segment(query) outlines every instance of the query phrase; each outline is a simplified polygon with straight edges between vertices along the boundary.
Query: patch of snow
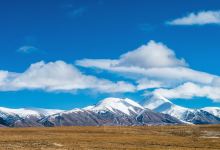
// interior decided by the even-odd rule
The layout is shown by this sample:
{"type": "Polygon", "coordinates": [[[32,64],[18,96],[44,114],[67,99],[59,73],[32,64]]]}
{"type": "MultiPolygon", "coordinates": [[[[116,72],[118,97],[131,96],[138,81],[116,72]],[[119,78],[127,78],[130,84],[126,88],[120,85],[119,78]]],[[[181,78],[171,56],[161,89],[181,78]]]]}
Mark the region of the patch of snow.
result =
{"type": "Polygon", "coordinates": [[[206,108],[202,108],[202,110],[209,112],[211,114],[220,118],[220,107],[204,107],[206,108]]]}
{"type": "Polygon", "coordinates": [[[157,93],[158,94],[153,94],[145,99],[142,103],[144,108],[147,108],[152,110],[158,112],[171,115],[171,116],[176,117],[176,118],[182,120],[180,121],[184,121],[184,115],[185,117],[187,113],[192,112],[193,112],[193,109],[182,107],[174,104],[170,101],[164,97],[157,93]]]}
{"type": "Polygon", "coordinates": [[[88,107],[84,107],[83,110],[90,110],[95,107],[93,106],[86,106],[88,107]]]}
{"type": "Polygon", "coordinates": [[[137,103],[127,98],[125,99],[116,98],[110,97],[111,98],[107,98],[101,101],[96,105],[95,106],[91,106],[84,108],[84,110],[101,111],[106,110],[108,111],[115,112],[116,110],[125,114],[130,115],[131,112],[136,113],[137,113],[135,109],[135,108],[144,109],[144,108],[137,103]]]}
{"type": "Polygon", "coordinates": [[[22,118],[26,118],[32,116],[38,117],[38,118],[42,116],[46,116],[58,113],[62,111],[63,110],[49,109],[43,109],[39,108],[33,109],[28,109],[24,108],[14,109],[2,107],[0,107],[0,114],[4,115],[4,117],[6,117],[10,115],[13,116],[18,116],[22,118]]]}
{"type": "Polygon", "coordinates": [[[57,143],[53,143],[53,145],[58,147],[62,147],[64,145],[57,143]]]}
{"type": "Polygon", "coordinates": [[[60,112],[63,114],[74,113],[78,112],[82,112],[84,110],[77,108],[74,109],[67,111],[60,112]]]}
{"type": "Polygon", "coordinates": [[[167,103],[167,104],[171,105],[172,103],[172,102],[160,95],[155,93],[156,94],[150,95],[151,96],[144,98],[146,99],[142,102],[142,106],[149,109],[153,110],[157,108],[163,104],[167,103]]]}

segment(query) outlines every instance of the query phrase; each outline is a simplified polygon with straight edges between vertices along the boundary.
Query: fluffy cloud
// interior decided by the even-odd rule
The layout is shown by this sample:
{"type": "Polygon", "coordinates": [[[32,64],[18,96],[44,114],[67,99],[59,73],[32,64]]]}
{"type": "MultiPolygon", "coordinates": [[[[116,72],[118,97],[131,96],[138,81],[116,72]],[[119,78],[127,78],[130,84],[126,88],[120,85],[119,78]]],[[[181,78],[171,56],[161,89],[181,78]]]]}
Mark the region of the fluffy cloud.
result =
{"type": "Polygon", "coordinates": [[[219,76],[191,69],[187,64],[183,58],[177,58],[173,50],[169,49],[168,47],[161,43],[157,43],[151,40],[149,43],[127,53],[123,54],[117,59],[85,59],[76,61],[76,64],[83,67],[89,67],[97,69],[100,69],[116,73],[132,79],[136,82],[137,86],[137,90],[155,89],[154,92],[158,92],[162,95],[166,97],[171,99],[178,98],[182,98],[189,99],[195,97],[206,97],[212,99],[216,101],[220,100],[220,94],[218,94],[220,90],[220,78],[219,76]]]}
{"type": "Polygon", "coordinates": [[[120,66],[129,67],[149,68],[158,67],[167,67],[182,66],[186,66],[185,60],[182,58],[180,59],[176,58],[175,53],[170,49],[168,47],[161,43],[157,43],[154,41],[150,41],[148,44],[140,46],[140,47],[134,50],[121,55],[119,59],[115,60],[105,59],[96,59],[98,60],[88,59],[80,60],[76,62],[79,65],[86,67],[92,66],[97,67],[103,68],[116,67],[122,67],[120,66]]]}
{"type": "Polygon", "coordinates": [[[100,79],[94,76],[87,75],[83,74],[75,67],[62,61],[51,62],[49,63],[44,63],[43,61],[31,65],[25,72],[21,73],[12,73],[5,71],[0,71],[0,91],[8,91],[26,89],[40,89],[48,91],[62,91],[69,92],[78,90],[89,89],[94,90],[100,92],[108,93],[123,92],[134,92],[135,88],[133,85],[123,81],[113,82],[109,80],[104,79],[100,79]]]}
{"type": "Polygon", "coordinates": [[[220,87],[218,86],[202,85],[194,84],[196,83],[186,82],[188,83],[184,83],[184,84],[172,89],[157,89],[153,92],[158,93],[166,97],[166,98],[173,99],[190,99],[196,97],[205,97],[211,99],[215,101],[220,102],[220,87]]]}
{"type": "Polygon", "coordinates": [[[137,90],[141,90],[155,88],[159,88],[165,86],[165,84],[159,81],[151,80],[146,79],[148,78],[144,78],[137,81],[138,84],[137,89],[137,90]]]}
{"type": "MultiPolygon", "coordinates": [[[[142,79],[146,80],[156,81],[160,83],[159,85],[175,86],[184,82],[194,82],[198,83],[207,84],[211,83],[216,76],[211,74],[199,71],[194,70],[187,67],[187,64],[183,58],[178,59],[173,51],[163,44],[154,42],[155,41],[151,41],[146,45],[144,45],[136,49],[125,54],[121,55],[119,59],[85,59],[76,61],[76,64],[80,66],[96,68],[118,73],[127,77],[132,78],[136,80],[140,80],[142,79]]],[[[159,86],[157,82],[157,86],[155,88],[159,86]]],[[[156,84],[154,81],[154,85],[156,84]]]]}
{"type": "Polygon", "coordinates": [[[0,71],[0,86],[4,85],[5,81],[5,80],[8,76],[8,72],[6,71],[0,71]]]}
{"type": "Polygon", "coordinates": [[[183,58],[180,59],[176,58],[175,53],[170,49],[163,44],[161,43],[157,43],[153,41],[150,41],[147,45],[143,45],[138,48],[137,49],[130,52],[124,53],[126,54],[121,55],[119,61],[117,65],[120,66],[125,66],[130,67],[134,66],[142,68],[164,67],[184,66],[186,65],[186,64],[183,58]],[[160,58],[159,60],[157,59],[160,58]]]}
{"type": "Polygon", "coordinates": [[[167,22],[167,24],[172,25],[197,25],[214,24],[220,24],[220,11],[200,11],[202,12],[195,13],[191,13],[188,15],[182,18],[179,18],[172,21],[167,22]]]}

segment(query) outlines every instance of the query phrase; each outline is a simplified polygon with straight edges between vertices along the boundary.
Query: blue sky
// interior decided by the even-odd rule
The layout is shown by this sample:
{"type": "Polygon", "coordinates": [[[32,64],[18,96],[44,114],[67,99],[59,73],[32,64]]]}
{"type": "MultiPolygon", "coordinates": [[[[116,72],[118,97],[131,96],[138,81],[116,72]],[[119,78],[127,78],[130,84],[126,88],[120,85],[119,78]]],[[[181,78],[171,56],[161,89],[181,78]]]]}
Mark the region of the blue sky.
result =
{"type": "MultiPolygon", "coordinates": [[[[9,0],[0,2],[0,16],[1,20],[0,31],[0,53],[0,70],[10,72],[10,76],[5,77],[5,73],[3,73],[4,83],[1,83],[0,102],[1,106],[17,108],[18,107],[36,107],[70,109],[76,107],[81,107],[92,104],[107,96],[128,97],[138,101],[144,98],[144,94],[163,88],[162,92],[176,103],[185,106],[196,108],[207,106],[220,106],[218,95],[218,85],[211,83],[194,80],[171,80],[176,83],[165,83],[161,86],[154,87],[150,89],[134,90],[138,85],[137,81],[146,78],[159,82],[163,82],[161,78],[154,78],[146,76],[137,77],[137,74],[128,75],[120,70],[114,71],[116,68],[104,68],[99,66],[84,64],[87,62],[82,62],[85,58],[95,61],[98,59],[119,60],[121,67],[132,66],[131,61],[126,61],[122,66],[119,57],[123,54],[136,50],[140,46],[145,44],[147,50],[149,47],[149,41],[153,41],[154,46],[160,45],[163,52],[167,52],[166,47],[176,54],[172,60],[176,66],[164,66],[167,67],[183,67],[217,76],[215,82],[220,74],[219,66],[220,44],[219,45],[220,33],[220,25],[218,22],[218,17],[220,2],[217,0],[202,0],[198,2],[197,0],[186,1],[170,0],[152,0],[124,1],[90,0],[86,1],[74,0],[27,0],[13,1],[9,0]],[[28,75],[20,77],[14,81],[18,74],[22,74],[33,64],[39,63],[41,61],[45,62],[38,65],[37,69],[47,66],[48,63],[54,63],[48,67],[55,67],[60,66],[69,68],[69,65],[77,69],[72,75],[81,74],[85,75],[82,80],[89,80],[90,85],[84,85],[84,87],[71,88],[65,84],[68,80],[60,80],[59,86],[67,86],[67,90],[58,88],[57,86],[32,83],[30,80],[35,80],[31,75],[35,70],[28,75]],[[177,96],[170,93],[173,91],[164,91],[164,89],[175,89],[183,85],[186,89],[189,87],[202,94],[189,93],[187,96],[180,92],[177,96]],[[108,80],[109,87],[111,92],[107,92],[99,89],[103,86],[103,79],[108,80]],[[118,85],[118,81],[122,81],[126,83],[125,87],[129,87],[127,84],[135,86],[125,89],[122,84],[118,85]],[[206,17],[208,12],[208,19],[201,17],[198,19],[200,12],[205,12],[206,17]],[[185,63],[181,64],[175,63],[184,57],[185,63]],[[117,86],[121,87],[119,92],[113,90],[117,86]],[[184,23],[183,17],[188,19],[188,24],[184,23]],[[90,76],[95,77],[94,81],[90,81],[90,76]],[[194,12],[194,18],[188,16],[194,12]],[[176,19],[183,19],[179,22],[175,22],[176,19]],[[76,64],[80,59],[82,64],[76,64]],[[209,93],[214,88],[215,93],[209,93]],[[63,61],[60,63],[55,63],[59,60],[63,61]],[[170,24],[168,22],[175,21],[170,24]]],[[[36,73],[37,78],[42,75],[44,78],[36,79],[40,82],[50,82],[44,80],[47,68],[36,73]]],[[[58,76],[51,76],[56,79],[63,78],[69,78],[69,76],[63,76],[61,71],[58,76]]],[[[161,74],[168,74],[165,71],[161,74]]],[[[155,63],[150,65],[155,67],[155,63]]],[[[203,77],[198,74],[198,78],[203,77]]],[[[52,71],[50,74],[56,73],[52,71]]]]}

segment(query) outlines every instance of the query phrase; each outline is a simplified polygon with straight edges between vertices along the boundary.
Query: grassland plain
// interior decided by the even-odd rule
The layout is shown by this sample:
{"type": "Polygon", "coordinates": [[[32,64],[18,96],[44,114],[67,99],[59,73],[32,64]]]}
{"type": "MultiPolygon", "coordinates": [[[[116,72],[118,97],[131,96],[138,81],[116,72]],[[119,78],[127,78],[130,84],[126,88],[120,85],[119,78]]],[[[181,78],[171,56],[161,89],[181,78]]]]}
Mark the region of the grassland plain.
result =
{"type": "Polygon", "coordinates": [[[191,150],[202,149],[200,150],[220,149],[220,125],[202,125],[200,126],[194,125],[192,126],[152,126],[130,127],[109,127],[104,126],[100,127],[72,127],[30,128],[0,128],[0,149],[3,150],[7,149],[8,150],[36,150],[40,149],[45,150],[91,150],[99,150],[103,149],[112,150],[146,150],[150,149],[161,150],[168,150],[166,149],[175,150],[191,150]]]}

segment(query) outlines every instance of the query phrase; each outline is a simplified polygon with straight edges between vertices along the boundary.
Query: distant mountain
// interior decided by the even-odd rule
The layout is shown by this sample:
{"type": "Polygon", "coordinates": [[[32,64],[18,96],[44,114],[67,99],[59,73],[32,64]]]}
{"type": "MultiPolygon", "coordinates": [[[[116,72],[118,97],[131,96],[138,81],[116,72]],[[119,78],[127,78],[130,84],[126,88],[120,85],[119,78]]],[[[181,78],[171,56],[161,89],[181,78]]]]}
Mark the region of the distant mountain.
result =
{"type": "Polygon", "coordinates": [[[220,118],[220,107],[206,107],[201,109],[203,110],[210,113],[211,114],[220,118]]]}
{"type": "Polygon", "coordinates": [[[145,108],[151,109],[153,111],[171,115],[172,116],[177,118],[185,122],[196,124],[219,124],[220,122],[220,117],[219,119],[220,114],[220,110],[219,108],[211,107],[200,109],[193,109],[182,107],[172,103],[172,102],[162,96],[158,94],[152,94],[145,98],[141,103],[141,105],[145,108]]]}
{"type": "Polygon", "coordinates": [[[135,102],[129,99],[110,98],[106,98],[97,104],[93,106],[89,106],[85,108],[81,109],[75,109],[68,111],[63,112],[53,115],[47,117],[40,121],[45,126],[92,126],[113,125],[111,126],[120,125],[126,126],[143,125],[156,125],[179,124],[184,124],[181,121],[169,115],[154,112],[148,109],[143,108],[142,106],[135,102]]]}
{"type": "Polygon", "coordinates": [[[49,115],[50,115],[61,112],[62,110],[44,109],[37,108],[35,109],[27,109],[23,108],[17,109],[12,109],[8,108],[0,107],[0,124],[4,126],[13,127],[22,127],[39,126],[43,126],[38,121],[43,118],[49,115]]]}
{"type": "Polygon", "coordinates": [[[65,111],[61,110],[41,109],[36,108],[34,109],[12,109],[8,108],[0,107],[0,127],[31,127],[40,126],[44,127],[59,126],[126,126],[132,126],[155,125],[163,125],[190,124],[220,124],[220,108],[214,107],[208,107],[200,109],[191,109],[179,106],[173,103],[167,99],[160,95],[155,94],[147,97],[139,104],[131,99],[109,98],[104,99],[95,105],[90,106],[80,109],[76,108],[71,110],[65,111]]]}

